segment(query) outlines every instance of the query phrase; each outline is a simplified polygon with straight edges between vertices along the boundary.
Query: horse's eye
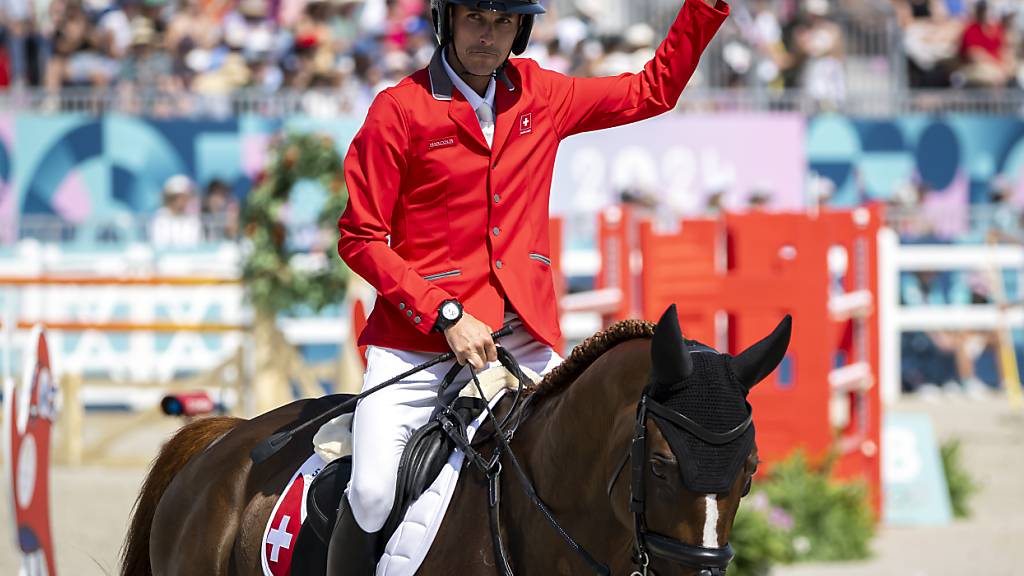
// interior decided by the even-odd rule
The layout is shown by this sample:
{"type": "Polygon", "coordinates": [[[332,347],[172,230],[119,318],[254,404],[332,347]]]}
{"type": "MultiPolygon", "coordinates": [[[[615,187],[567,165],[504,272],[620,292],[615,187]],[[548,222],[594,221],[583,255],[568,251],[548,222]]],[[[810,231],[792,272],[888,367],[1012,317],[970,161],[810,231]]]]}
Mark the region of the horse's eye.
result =
{"type": "Polygon", "coordinates": [[[650,463],[652,474],[657,477],[663,479],[667,479],[668,475],[665,469],[676,464],[675,459],[671,456],[661,453],[653,453],[650,463]]]}
{"type": "Polygon", "coordinates": [[[664,463],[659,460],[652,460],[650,464],[651,468],[651,471],[654,476],[664,480],[668,478],[667,477],[664,471],[664,463]]]}

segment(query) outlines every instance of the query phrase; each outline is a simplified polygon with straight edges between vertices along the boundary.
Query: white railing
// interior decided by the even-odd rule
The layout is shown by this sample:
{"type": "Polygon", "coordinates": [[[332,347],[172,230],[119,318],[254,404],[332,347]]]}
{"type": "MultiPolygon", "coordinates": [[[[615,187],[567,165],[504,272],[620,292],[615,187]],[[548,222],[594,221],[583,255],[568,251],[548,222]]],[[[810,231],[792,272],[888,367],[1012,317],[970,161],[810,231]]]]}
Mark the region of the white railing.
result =
{"type": "MultiPolygon", "coordinates": [[[[40,322],[51,326],[51,346],[65,371],[91,375],[103,375],[115,381],[168,380],[179,374],[201,372],[211,368],[238,350],[252,321],[252,313],[244,298],[244,289],[239,280],[242,260],[239,246],[228,242],[208,251],[164,252],[145,245],[135,245],[122,251],[83,252],[34,242],[23,242],[10,254],[0,257],[0,322],[19,327],[15,344],[22,344],[32,323],[40,322]]],[[[318,316],[281,318],[279,326],[289,342],[297,346],[315,344],[340,345],[346,341],[348,321],[339,306],[318,316]]]]}
{"type": "MultiPolygon", "coordinates": [[[[1015,272],[1018,276],[1018,287],[1024,280],[1024,247],[1009,245],[900,245],[898,235],[891,229],[885,228],[879,234],[879,286],[881,371],[883,401],[894,402],[901,395],[901,335],[905,332],[916,331],[967,330],[994,331],[1011,327],[1019,328],[1024,326],[1024,310],[1019,302],[1001,306],[997,303],[906,306],[900,303],[900,273],[910,271],[965,271],[981,273],[993,277],[995,282],[1002,282],[1004,272],[1015,272]]],[[[1001,287],[993,287],[993,292],[1002,292],[1001,287]]]]}

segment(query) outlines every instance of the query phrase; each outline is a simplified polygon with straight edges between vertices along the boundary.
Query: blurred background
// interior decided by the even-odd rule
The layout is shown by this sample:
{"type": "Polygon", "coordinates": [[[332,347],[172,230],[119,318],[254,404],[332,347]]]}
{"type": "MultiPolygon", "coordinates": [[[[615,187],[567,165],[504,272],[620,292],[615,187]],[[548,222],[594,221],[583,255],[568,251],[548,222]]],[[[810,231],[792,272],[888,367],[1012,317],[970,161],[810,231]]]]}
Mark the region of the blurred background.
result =
{"type": "MultiPolygon", "coordinates": [[[[778,374],[753,397],[766,476],[739,516],[734,545],[740,554],[731,574],[1024,574],[1024,500],[1017,480],[1024,471],[1019,365],[1024,357],[1024,58],[1024,3],[1017,0],[732,0],[732,14],[709,48],[675,111],[644,123],[570,138],[562,144],[552,186],[552,270],[561,289],[565,351],[619,318],[655,318],[669,301],[679,303],[685,333],[734,352],[792,312],[798,339],[778,374]]],[[[289,400],[359,387],[363,363],[353,340],[375,295],[337,259],[332,225],[346,202],[340,162],[376,93],[428,64],[436,45],[425,0],[0,0],[0,302],[3,373],[20,381],[33,325],[45,324],[61,401],[53,440],[52,513],[59,571],[74,574],[110,573],[144,466],[181,420],[209,410],[252,416],[289,400]],[[178,398],[177,415],[162,416],[161,399],[178,398]],[[85,521],[104,517],[103,531],[85,521]]],[[[548,0],[524,56],[573,77],[637,72],[653,56],[682,0],[548,0]]],[[[13,574],[19,561],[12,524],[0,525],[0,571],[13,574]]]]}

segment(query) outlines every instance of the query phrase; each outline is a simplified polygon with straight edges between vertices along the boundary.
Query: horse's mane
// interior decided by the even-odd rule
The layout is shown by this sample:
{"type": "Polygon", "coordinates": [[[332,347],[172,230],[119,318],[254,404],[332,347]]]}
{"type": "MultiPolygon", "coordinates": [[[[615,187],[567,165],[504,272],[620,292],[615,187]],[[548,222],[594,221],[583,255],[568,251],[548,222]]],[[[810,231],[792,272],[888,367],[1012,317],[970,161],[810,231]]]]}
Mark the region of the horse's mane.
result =
{"type": "Polygon", "coordinates": [[[561,394],[572,384],[583,371],[599,357],[613,347],[622,342],[638,338],[649,338],[653,336],[655,324],[644,320],[629,319],[618,322],[608,328],[593,335],[576,346],[566,360],[547,374],[531,392],[533,402],[561,394]]]}

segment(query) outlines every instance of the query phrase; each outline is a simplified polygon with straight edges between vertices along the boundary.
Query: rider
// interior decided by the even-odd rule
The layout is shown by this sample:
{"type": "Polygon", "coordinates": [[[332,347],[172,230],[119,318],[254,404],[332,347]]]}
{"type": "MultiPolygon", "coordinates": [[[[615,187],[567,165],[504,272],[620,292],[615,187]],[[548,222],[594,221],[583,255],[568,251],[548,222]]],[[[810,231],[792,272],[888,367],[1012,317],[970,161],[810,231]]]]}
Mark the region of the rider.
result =
{"type": "MultiPolygon", "coordinates": [[[[440,46],[429,65],[376,96],[344,160],[349,202],[339,221],[339,253],[348,266],[378,290],[378,299],[358,342],[368,346],[364,390],[424,362],[437,353],[453,350],[459,363],[481,370],[497,360],[491,333],[507,323],[517,329],[501,343],[525,366],[542,375],[562,361],[552,347],[560,338],[558,309],[551,268],[548,232],[548,203],[556,150],[561,139],[577,133],[611,127],[649,118],[672,109],[697,65],[699,57],[728,14],[728,5],[720,0],[686,0],[662,45],[641,73],[604,78],[572,78],[541,68],[530,59],[508,59],[525,51],[536,15],[546,12],[538,0],[430,0],[434,29],[440,46]]],[[[344,509],[356,522],[339,519],[331,551],[340,542],[345,558],[332,557],[329,563],[365,566],[372,572],[376,539],[393,506],[399,461],[407,440],[432,414],[440,381],[451,363],[420,372],[361,401],[353,419],[353,471],[344,509]]],[[[470,378],[464,370],[457,384],[470,378]]]]}

